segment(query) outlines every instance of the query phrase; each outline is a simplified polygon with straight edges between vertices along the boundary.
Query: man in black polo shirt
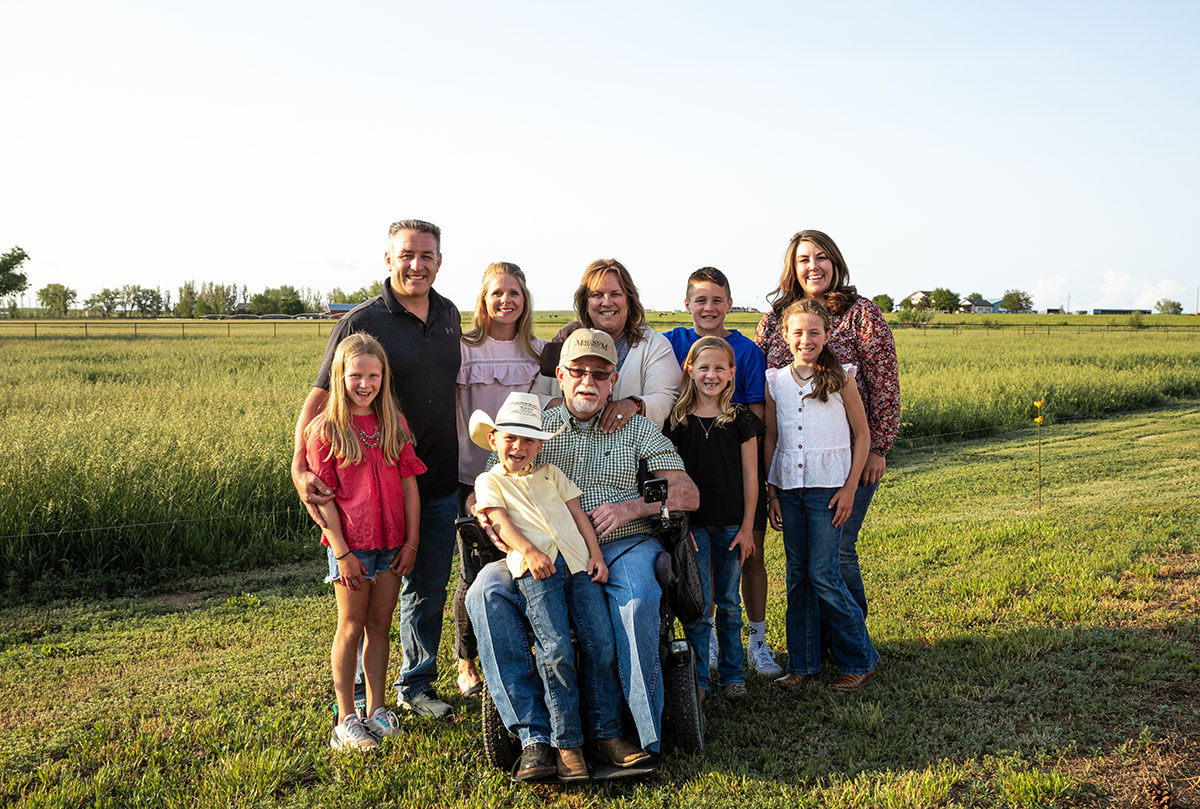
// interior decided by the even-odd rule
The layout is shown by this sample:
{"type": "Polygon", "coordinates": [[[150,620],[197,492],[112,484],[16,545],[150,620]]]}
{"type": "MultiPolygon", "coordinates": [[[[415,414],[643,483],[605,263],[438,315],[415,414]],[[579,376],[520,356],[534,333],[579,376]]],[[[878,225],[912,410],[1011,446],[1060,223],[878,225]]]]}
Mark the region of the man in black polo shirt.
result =
{"type": "MultiPolygon", "coordinates": [[[[455,388],[460,362],[461,320],[456,305],[431,289],[442,261],[439,227],[420,220],[404,220],[390,225],[386,260],[390,276],[380,295],[357,306],[340,319],[331,333],[319,373],[302,409],[296,427],[292,479],[315,522],[324,525],[314,505],[330,501],[332,493],[306,465],[303,435],[306,425],[325,408],[332,359],[338,343],[353,332],[367,332],[377,338],[387,353],[395,395],[416,439],[416,451],[429,470],[417,478],[421,501],[420,538],[414,560],[401,559],[401,570],[411,565],[411,572],[404,576],[400,596],[400,638],[404,661],[396,685],[400,705],[419,714],[439,718],[450,712],[450,705],[438,699],[433,690],[445,599],[454,545],[454,522],[457,512],[457,450],[455,388]]],[[[414,554],[405,547],[400,556],[414,554]]]]}

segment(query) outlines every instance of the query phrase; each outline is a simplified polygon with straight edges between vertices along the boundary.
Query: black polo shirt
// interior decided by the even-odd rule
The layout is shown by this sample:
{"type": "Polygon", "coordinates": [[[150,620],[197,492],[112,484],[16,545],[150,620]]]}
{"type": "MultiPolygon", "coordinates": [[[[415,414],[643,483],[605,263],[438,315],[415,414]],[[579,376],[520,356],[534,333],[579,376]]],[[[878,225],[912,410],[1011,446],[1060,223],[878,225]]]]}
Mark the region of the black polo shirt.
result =
{"type": "Polygon", "coordinates": [[[340,341],[352,333],[368,332],[381,343],[388,358],[395,396],[415,436],[417,456],[427,465],[428,471],[417,478],[422,501],[456,491],[458,479],[458,458],[456,412],[456,384],[461,358],[461,323],[459,311],[453,303],[431,289],[429,293],[429,310],[426,323],[407,311],[394,294],[388,278],[380,295],[357,306],[338,321],[331,333],[319,373],[313,385],[328,391],[333,356],[340,341]]]}

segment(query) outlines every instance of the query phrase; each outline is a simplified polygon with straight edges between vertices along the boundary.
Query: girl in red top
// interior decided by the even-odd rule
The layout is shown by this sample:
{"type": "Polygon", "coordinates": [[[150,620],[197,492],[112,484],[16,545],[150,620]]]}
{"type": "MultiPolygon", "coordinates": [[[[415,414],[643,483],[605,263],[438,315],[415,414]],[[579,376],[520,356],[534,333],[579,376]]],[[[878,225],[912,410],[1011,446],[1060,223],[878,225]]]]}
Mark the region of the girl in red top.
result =
{"type": "Polygon", "coordinates": [[[338,722],[330,738],[333,748],[370,749],[399,728],[395,715],[384,706],[384,681],[389,651],[389,630],[403,576],[412,570],[419,540],[419,497],[415,476],[427,469],[414,453],[412,436],[392,396],[389,366],[381,345],[369,334],[359,333],[345,338],[338,346],[332,363],[328,406],[306,428],[307,465],[335,494],[334,501],[318,507],[327,525],[321,543],[328,546],[329,576],[325,581],[334,583],[338,609],[338,623],[331,654],[333,678],[338,704],[338,722]],[[365,631],[363,662],[367,694],[367,719],[361,722],[354,708],[354,683],[358,645],[365,631]]]}

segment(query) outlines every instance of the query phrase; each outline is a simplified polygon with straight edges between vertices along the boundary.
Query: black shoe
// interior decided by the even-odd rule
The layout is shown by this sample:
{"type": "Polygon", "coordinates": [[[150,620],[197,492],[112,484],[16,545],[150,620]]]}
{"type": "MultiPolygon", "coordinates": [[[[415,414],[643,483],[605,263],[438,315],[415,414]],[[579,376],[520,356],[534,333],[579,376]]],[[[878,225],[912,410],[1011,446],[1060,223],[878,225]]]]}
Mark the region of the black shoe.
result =
{"type": "Polygon", "coordinates": [[[524,748],[513,769],[513,779],[517,781],[535,781],[544,779],[555,775],[557,771],[553,748],[549,744],[543,743],[534,743],[524,748]]]}

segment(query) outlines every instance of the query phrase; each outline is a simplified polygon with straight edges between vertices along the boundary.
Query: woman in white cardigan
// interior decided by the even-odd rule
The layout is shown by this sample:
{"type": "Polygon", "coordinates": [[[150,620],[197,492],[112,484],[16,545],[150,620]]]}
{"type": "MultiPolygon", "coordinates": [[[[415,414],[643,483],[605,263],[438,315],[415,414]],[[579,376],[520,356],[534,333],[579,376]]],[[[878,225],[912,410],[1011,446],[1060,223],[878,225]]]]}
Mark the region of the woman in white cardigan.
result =
{"type": "MultiPolygon", "coordinates": [[[[627,269],[616,259],[594,261],[586,269],[574,297],[575,311],[580,325],[604,331],[614,338],[618,356],[618,380],[610,402],[600,417],[598,428],[607,433],[613,432],[635,413],[640,413],[660,426],[664,423],[678,396],[681,378],[681,371],[670,344],[663,336],[645,325],[645,316],[638,292],[627,269]]],[[[557,383],[544,375],[535,383],[534,392],[562,396],[557,383]]]]}

